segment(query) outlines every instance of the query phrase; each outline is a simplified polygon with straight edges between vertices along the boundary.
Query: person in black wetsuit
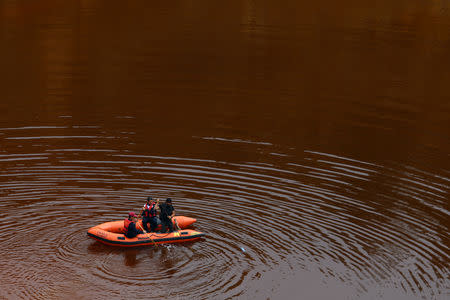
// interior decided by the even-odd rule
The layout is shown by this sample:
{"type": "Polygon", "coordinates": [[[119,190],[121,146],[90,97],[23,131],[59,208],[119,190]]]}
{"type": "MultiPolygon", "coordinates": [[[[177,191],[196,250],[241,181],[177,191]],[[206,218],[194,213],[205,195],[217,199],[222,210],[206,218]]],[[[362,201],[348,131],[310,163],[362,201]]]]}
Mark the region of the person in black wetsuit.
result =
{"type": "Polygon", "coordinates": [[[159,205],[160,211],[160,218],[162,227],[161,232],[164,233],[167,231],[167,227],[169,230],[169,232],[173,232],[173,226],[172,219],[175,215],[175,211],[173,206],[172,205],[172,200],[168,197],[165,202],[159,205]]]}
{"type": "Polygon", "coordinates": [[[142,209],[141,214],[143,217],[142,221],[143,227],[144,230],[148,232],[155,232],[158,225],[157,216],[157,205],[159,205],[159,200],[158,198],[156,202],[152,201],[152,197],[147,197],[147,202],[142,209]],[[148,228],[148,223],[150,223],[150,231],[148,228]]]}
{"type": "Polygon", "coordinates": [[[130,212],[127,219],[124,220],[124,233],[127,238],[133,238],[140,234],[145,233],[141,230],[136,228],[137,216],[134,212],[130,212]]]}

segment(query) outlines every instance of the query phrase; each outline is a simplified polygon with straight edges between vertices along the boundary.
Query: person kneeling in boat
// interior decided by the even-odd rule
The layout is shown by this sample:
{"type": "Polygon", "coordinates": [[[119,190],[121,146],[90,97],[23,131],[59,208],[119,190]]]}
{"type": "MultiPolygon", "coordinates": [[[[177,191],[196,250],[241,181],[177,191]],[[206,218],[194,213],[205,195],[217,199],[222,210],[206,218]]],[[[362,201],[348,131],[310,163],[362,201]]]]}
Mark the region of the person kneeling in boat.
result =
{"type": "Polygon", "coordinates": [[[160,218],[162,227],[161,232],[164,233],[167,231],[167,226],[169,230],[169,232],[173,232],[173,226],[172,219],[175,215],[175,211],[172,205],[172,200],[168,197],[165,202],[165,203],[159,205],[160,211],[160,218]]]}
{"type": "Polygon", "coordinates": [[[133,238],[140,234],[144,233],[145,232],[141,230],[136,228],[137,216],[134,212],[130,212],[127,219],[124,220],[124,233],[127,238],[133,238]]]}
{"type": "Polygon", "coordinates": [[[147,197],[147,202],[144,206],[141,211],[141,215],[143,216],[142,222],[143,226],[143,229],[148,232],[155,232],[158,225],[157,215],[157,211],[156,209],[159,204],[159,200],[158,198],[156,202],[152,201],[152,197],[147,197]],[[148,228],[148,223],[150,223],[150,231],[148,228]]]}

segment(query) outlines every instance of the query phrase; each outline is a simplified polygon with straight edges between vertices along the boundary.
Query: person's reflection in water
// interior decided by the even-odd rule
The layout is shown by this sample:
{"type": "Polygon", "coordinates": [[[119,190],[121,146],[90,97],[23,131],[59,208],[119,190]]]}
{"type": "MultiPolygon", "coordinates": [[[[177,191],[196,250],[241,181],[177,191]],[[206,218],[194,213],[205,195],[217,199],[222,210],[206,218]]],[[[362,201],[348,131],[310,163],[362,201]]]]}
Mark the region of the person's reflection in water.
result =
{"type": "Polygon", "coordinates": [[[138,249],[125,249],[123,253],[124,253],[124,262],[126,266],[134,267],[135,266],[139,263],[139,260],[137,259],[138,249]]]}
{"type": "Polygon", "coordinates": [[[174,246],[162,246],[161,249],[161,253],[159,263],[160,261],[161,269],[165,270],[166,274],[171,275],[175,275],[176,271],[174,267],[174,258],[173,249],[169,249],[169,247],[171,248],[174,246]]]}
{"type": "Polygon", "coordinates": [[[124,264],[127,266],[133,267],[145,260],[145,253],[149,253],[148,254],[151,259],[157,259],[159,258],[154,256],[159,247],[157,248],[152,248],[148,247],[150,248],[138,248],[120,249],[118,250],[123,250],[124,260],[124,264]],[[137,258],[137,254],[141,253],[141,258],[137,258]]]}

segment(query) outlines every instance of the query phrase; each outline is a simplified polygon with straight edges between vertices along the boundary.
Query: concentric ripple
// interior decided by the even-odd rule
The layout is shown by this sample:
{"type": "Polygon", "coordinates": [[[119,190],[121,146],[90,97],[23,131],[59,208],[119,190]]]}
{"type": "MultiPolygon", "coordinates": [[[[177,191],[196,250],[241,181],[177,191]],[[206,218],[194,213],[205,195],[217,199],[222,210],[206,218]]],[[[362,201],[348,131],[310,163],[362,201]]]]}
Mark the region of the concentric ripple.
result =
{"type": "MultiPolygon", "coordinates": [[[[165,297],[169,295],[182,298],[250,298],[283,293],[284,283],[299,280],[297,289],[305,291],[312,273],[326,287],[341,285],[357,298],[377,294],[381,297],[398,293],[412,297],[444,297],[449,282],[448,205],[449,178],[419,170],[415,167],[396,163],[381,165],[317,151],[303,151],[303,159],[295,160],[289,154],[278,156],[277,163],[217,161],[199,158],[149,155],[116,149],[98,148],[98,144],[87,142],[86,148],[76,147],[78,138],[90,139],[100,134],[101,127],[73,128],[64,147],[45,149],[60,139],[45,135],[46,143],[37,147],[36,153],[15,153],[16,145],[9,144],[0,155],[0,216],[2,236],[0,244],[4,259],[1,297],[56,298],[62,295],[78,297],[102,298],[101,291],[106,289],[112,298],[120,298],[129,291],[137,297],[165,297]],[[87,238],[86,231],[89,227],[104,222],[123,218],[128,210],[139,210],[148,194],[159,198],[172,197],[178,214],[198,218],[195,228],[206,233],[207,237],[200,242],[133,249],[119,249],[103,245],[87,238]]],[[[25,136],[24,132],[35,128],[3,129],[4,139],[25,143],[35,139],[19,139],[9,135],[25,136]]],[[[43,130],[58,131],[62,128],[47,127],[43,130]]]]}

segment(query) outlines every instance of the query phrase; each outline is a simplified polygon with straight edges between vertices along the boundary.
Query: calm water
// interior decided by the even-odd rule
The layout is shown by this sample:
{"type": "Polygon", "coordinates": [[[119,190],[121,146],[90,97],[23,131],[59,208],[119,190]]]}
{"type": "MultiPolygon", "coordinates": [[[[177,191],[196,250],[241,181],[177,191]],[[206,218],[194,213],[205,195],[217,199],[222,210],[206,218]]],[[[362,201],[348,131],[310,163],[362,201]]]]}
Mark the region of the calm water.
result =
{"type": "Polygon", "coordinates": [[[155,2],[151,1],[116,2],[108,1],[5,1],[0,1],[0,299],[122,299],[126,298],[205,299],[448,299],[450,287],[449,192],[450,180],[450,5],[445,0],[413,1],[234,1],[221,4],[202,1],[155,2]],[[208,236],[196,243],[119,250],[88,239],[86,229],[97,224],[124,218],[128,211],[140,209],[148,195],[173,199],[177,214],[198,218],[195,228],[208,236]]]}

